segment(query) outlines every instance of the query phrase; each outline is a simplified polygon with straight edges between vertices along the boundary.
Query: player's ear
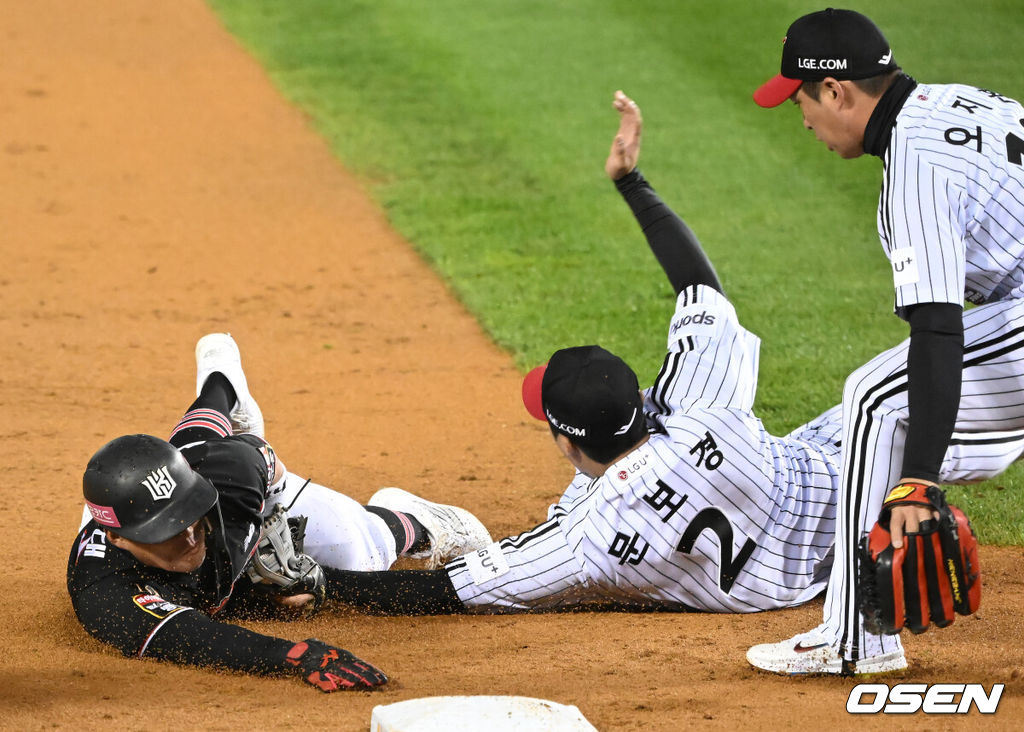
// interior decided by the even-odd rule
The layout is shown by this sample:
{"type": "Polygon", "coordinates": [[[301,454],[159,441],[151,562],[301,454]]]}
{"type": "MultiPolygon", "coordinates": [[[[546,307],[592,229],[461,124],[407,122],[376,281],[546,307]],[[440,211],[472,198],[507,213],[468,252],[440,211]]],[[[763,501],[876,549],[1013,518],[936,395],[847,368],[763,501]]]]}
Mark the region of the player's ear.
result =
{"type": "Polygon", "coordinates": [[[859,90],[853,81],[840,81],[829,77],[822,82],[821,93],[821,102],[830,106],[837,111],[849,111],[856,107],[860,110],[866,97],[865,93],[859,90]]]}
{"type": "Polygon", "coordinates": [[[123,538],[107,529],[106,534],[107,541],[113,545],[119,548],[124,548],[124,540],[123,538]]]}
{"type": "Polygon", "coordinates": [[[846,99],[848,89],[839,81],[831,77],[827,77],[821,82],[819,99],[824,103],[832,102],[842,104],[846,99]]]}
{"type": "Polygon", "coordinates": [[[558,434],[556,437],[556,443],[564,456],[578,468],[583,464],[584,455],[581,449],[575,444],[564,434],[558,434]]]}

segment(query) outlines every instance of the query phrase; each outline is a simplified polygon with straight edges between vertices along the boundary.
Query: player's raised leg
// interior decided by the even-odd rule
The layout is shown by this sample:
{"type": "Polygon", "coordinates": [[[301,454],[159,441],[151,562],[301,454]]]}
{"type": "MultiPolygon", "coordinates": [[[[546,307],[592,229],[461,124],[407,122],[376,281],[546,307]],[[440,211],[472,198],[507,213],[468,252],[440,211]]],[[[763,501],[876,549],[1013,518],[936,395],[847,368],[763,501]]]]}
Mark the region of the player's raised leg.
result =
{"type": "Polygon", "coordinates": [[[196,392],[199,396],[208,377],[213,373],[221,373],[226,377],[234,391],[235,401],[231,406],[229,414],[234,433],[252,433],[264,438],[265,429],[263,416],[258,404],[250,393],[246,376],[242,368],[239,348],[230,334],[224,333],[211,333],[201,338],[196,344],[197,381],[196,392]]]}

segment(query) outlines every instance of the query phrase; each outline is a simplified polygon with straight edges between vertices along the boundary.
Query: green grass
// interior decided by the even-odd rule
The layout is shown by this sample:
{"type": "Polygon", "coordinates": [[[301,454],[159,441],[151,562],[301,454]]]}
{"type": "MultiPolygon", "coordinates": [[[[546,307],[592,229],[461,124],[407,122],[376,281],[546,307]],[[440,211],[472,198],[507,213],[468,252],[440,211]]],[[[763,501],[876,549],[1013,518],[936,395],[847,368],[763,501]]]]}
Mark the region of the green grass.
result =
{"type": "MultiPolygon", "coordinates": [[[[700,236],[746,326],[763,337],[758,412],[772,432],[786,432],[839,400],[844,376],[873,355],[906,336],[906,329],[891,313],[891,279],[874,228],[880,161],[867,157],[849,163],[827,153],[801,126],[796,109],[760,110],[749,98],[755,86],[777,70],[781,41],[789,22],[810,9],[804,2],[740,2],[474,0],[209,0],[228,28],[250,49],[285,95],[306,111],[346,167],[358,175],[394,225],[432,265],[493,338],[525,370],[565,345],[596,342],[624,356],[648,384],[660,365],[672,294],[629,213],[603,174],[603,161],[618,121],[610,105],[613,90],[622,88],[640,103],[646,120],[641,167],[665,199],[683,215],[700,236]]],[[[901,64],[922,81],[966,81],[1024,98],[1018,52],[1024,17],[1014,0],[871,2],[857,4],[883,26],[901,64]]],[[[1006,490],[980,489],[987,497],[974,520],[986,541],[1024,543],[1020,519],[1022,472],[1004,475],[1006,490]]],[[[977,487],[957,499],[976,502],[977,487]]]]}
{"type": "Polygon", "coordinates": [[[1024,502],[1020,497],[1022,481],[1020,468],[1015,467],[995,480],[973,486],[947,486],[947,501],[961,508],[970,519],[981,541],[987,544],[1012,545],[1024,545],[1024,502]]]}

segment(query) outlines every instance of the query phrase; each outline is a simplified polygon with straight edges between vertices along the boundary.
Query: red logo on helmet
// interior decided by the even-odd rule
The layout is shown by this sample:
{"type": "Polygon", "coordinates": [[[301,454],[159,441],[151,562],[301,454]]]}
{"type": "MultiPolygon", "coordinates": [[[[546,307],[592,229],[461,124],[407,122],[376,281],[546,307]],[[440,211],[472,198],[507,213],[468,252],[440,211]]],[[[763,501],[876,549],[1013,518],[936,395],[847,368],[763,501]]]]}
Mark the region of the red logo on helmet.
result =
{"type": "Polygon", "coordinates": [[[117,528],[121,527],[112,507],[102,506],[86,501],[87,507],[95,520],[102,525],[117,528]]]}

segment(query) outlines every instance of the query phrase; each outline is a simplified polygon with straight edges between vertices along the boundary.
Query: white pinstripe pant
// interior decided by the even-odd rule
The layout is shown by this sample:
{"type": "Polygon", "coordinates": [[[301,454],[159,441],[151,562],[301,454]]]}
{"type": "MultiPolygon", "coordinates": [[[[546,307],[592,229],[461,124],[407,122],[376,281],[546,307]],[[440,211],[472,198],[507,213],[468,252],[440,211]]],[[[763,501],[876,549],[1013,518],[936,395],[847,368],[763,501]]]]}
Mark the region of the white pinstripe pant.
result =
{"type": "MultiPolygon", "coordinates": [[[[835,561],[826,594],[823,626],[818,629],[834,642],[846,659],[855,660],[895,650],[899,636],[874,636],[864,632],[856,592],[857,541],[876,522],[885,494],[900,477],[907,422],[907,359],[909,339],[858,368],[846,381],[843,398],[843,430],[835,561]]],[[[965,347],[962,394],[955,431],[940,472],[941,483],[975,482],[993,477],[1005,469],[1024,452],[1024,300],[1011,300],[980,306],[964,312],[965,347]]]]}

